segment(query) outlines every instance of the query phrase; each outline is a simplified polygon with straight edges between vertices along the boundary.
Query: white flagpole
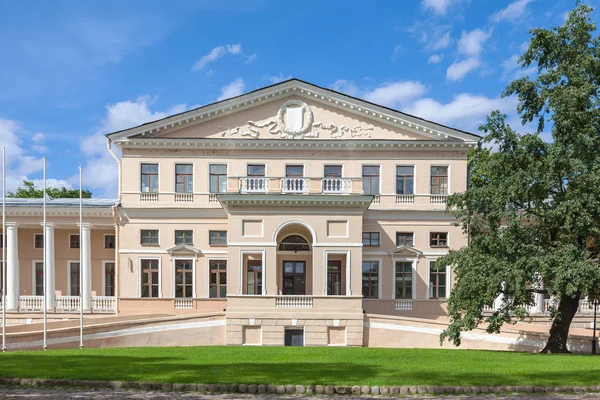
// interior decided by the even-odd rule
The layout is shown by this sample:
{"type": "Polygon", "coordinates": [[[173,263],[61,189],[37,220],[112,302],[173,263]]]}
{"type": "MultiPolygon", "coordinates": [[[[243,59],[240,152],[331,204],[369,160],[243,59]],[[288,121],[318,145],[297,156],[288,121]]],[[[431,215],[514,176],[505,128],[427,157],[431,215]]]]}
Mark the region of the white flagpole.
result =
{"type": "Polygon", "coordinates": [[[47,262],[46,258],[47,250],[47,242],[46,219],[46,157],[43,157],[43,285],[44,289],[43,292],[44,296],[43,313],[43,350],[47,350],[47,307],[48,303],[47,298],[48,298],[47,287],[47,268],[46,266],[47,262]]]}
{"type": "Polygon", "coordinates": [[[82,175],[82,168],[80,164],[79,168],[80,180],[80,188],[79,215],[80,219],[79,226],[79,288],[80,306],[79,304],[80,312],[80,349],[83,349],[83,298],[82,294],[83,286],[83,281],[82,266],[83,262],[82,253],[83,242],[82,231],[82,175]]]}
{"type": "Polygon", "coordinates": [[[2,173],[3,180],[2,193],[2,352],[6,352],[6,286],[7,282],[6,275],[7,270],[6,265],[6,199],[6,179],[5,146],[2,149],[2,166],[3,164],[2,173]]]}

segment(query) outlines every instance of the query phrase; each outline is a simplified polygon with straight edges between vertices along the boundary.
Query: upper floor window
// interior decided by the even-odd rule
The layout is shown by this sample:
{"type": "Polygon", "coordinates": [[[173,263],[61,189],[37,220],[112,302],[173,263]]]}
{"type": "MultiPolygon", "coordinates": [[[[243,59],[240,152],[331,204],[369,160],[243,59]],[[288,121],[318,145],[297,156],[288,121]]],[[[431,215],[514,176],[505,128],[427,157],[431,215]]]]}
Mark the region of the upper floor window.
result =
{"type": "Polygon", "coordinates": [[[307,241],[302,237],[298,235],[291,235],[284,238],[281,242],[279,246],[279,251],[310,251],[310,247],[307,241]]]}
{"type": "Polygon", "coordinates": [[[403,195],[409,195],[414,194],[414,166],[397,166],[396,175],[396,194],[403,195]]]}
{"type": "Polygon", "coordinates": [[[191,230],[176,230],[175,233],[175,244],[181,244],[192,245],[193,243],[193,231],[191,230]]]}
{"type": "Polygon", "coordinates": [[[158,164],[141,164],[141,192],[158,192],[158,164]]]}
{"type": "Polygon", "coordinates": [[[304,166],[300,165],[286,165],[286,177],[303,177],[304,175],[304,166]]]}
{"type": "Polygon", "coordinates": [[[225,193],[227,190],[227,165],[223,164],[210,164],[209,167],[210,180],[209,185],[209,189],[210,193],[225,193]]]}
{"type": "Polygon", "coordinates": [[[250,164],[248,165],[247,166],[247,176],[250,177],[265,177],[265,166],[263,163],[262,165],[256,164],[250,164]]]}
{"type": "Polygon", "coordinates": [[[158,230],[141,230],[141,244],[144,245],[156,245],[159,243],[158,240],[158,230]]]}
{"type": "Polygon", "coordinates": [[[326,165],[324,168],[324,177],[327,178],[341,178],[342,176],[342,166],[340,165],[326,165]]]}
{"type": "Polygon", "coordinates": [[[438,268],[437,269],[435,261],[430,263],[429,290],[429,298],[434,299],[442,299],[446,298],[446,287],[447,287],[446,283],[447,267],[445,266],[438,268]]]}
{"type": "Polygon", "coordinates": [[[227,231],[209,231],[209,245],[218,246],[226,245],[227,243],[227,231]]]}
{"type": "Polygon", "coordinates": [[[414,244],[414,236],[412,232],[411,233],[405,232],[397,232],[396,235],[396,245],[399,246],[413,246],[414,244]]]}
{"type": "Polygon", "coordinates": [[[448,233],[446,232],[431,232],[430,235],[430,246],[433,247],[447,247],[448,245],[448,233]]]}
{"type": "Polygon", "coordinates": [[[444,195],[448,194],[448,166],[431,166],[431,194],[438,195],[444,195]]]}
{"type": "Polygon", "coordinates": [[[362,169],[363,184],[363,188],[364,194],[376,195],[380,194],[379,188],[380,184],[380,166],[363,166],[362,169]]]}
{"type": "Polygon", "coordinates": [[[104,248],[107,249],[115,249],[116,245],[115,235],[105,235],[104,238],[104,248]]]}
{"type": "Polygon", "coordinates": [[[114,296],[115,290],[114,292],[115,286],[115,262],[108,262],[104,264],[104,296],[114,296]]]}
{"type": "Polygon", "coordinates": [[[362,261],[362,291],[363,297],[368,298],[378,298],[379,278],[379,261],[362,261]]]}
{"type": "Polygon", "coordinates": [[[80,247],[80,235],[78,234],[73,234],[69,235],[69,248],[74,249],[79,249],[80,247]]]}
{"type": "Polygon", "coordinates": [[[176,164],[175,169],[176,176],[175,189],[176,193],[193,193],[193,164],[176,164]]]}
{"type": "Polygon", "coordinates": [[[363,232],[362,236],[362,240],[363,246],[379,246],[380,244],[380,233],[378,232],[363,232]]]}
{"type": "Polygon", "coordinates": [[[44,248],[44,238],[43,234],[35,234],[34,237],[34,248],[44,248]]]}

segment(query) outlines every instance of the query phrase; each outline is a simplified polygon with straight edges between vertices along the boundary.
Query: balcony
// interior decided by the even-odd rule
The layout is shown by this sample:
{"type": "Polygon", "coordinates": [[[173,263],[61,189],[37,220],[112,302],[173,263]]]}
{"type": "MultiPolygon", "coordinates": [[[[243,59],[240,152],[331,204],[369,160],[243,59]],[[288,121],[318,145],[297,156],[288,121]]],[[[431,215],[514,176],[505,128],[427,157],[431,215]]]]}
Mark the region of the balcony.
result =
{"type": "Polygon", "coordinates": [[[239,179],[239,191],[244,194],[249,193],[269,193],[269,178],[263,177],[243,177],[239,179]]]}
{"type": "Polygon", "coordinates": [[[255,194],[337,194],[363,194],[362,189],[362,178],[327,178],[295,177],[230,177],[228,180],[228,193],[255,194]]]}
{"type": "MultiPolygon", "coordinates": [[[[80,296],[56,296],[55,299],[55,312],[79,312],[80,308],[80,296]]],[[[107,313],[114,313],[116,310],[116,300],[114,296],[92,296],[92,312],[107,313]]],[[[44,296],[19,296],[19,312],[43,312],[44,296]]]]}

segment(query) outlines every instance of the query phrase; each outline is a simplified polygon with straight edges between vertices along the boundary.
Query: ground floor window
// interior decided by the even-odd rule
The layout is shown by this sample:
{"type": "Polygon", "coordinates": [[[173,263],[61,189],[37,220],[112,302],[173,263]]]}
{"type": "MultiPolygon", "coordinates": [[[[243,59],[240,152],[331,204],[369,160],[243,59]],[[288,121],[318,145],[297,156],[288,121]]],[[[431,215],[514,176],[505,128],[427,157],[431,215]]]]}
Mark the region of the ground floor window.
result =
{"type": "Polygon", "coordinates": [[[303,337],[304,331],[301,329],[286,329],[285,331],[285,335],[284,342],[285,346],[304,346],[304,335],[303,337]]]}
{"type": "Polygon", "coordinates": [[[446,280],[447,268],[446,266],[440,267],[436,267],[436,263],[432,261],[430,264],[429,296],[432,299],[442,299],[446,298],[447,294],[446,280]]]}
{"type": "Polygon", "coordinates": [[[112,262],[105,263],[104,278],[104,296],[113,296],[115,295],[114,291],[115,287],[115,264],[116,263],[112,262]]]}
{"type": "Polygon", "coordinates": [[[227,280],[227,260],[212,260],[209,262],[210,274],[210,291],[209,298],[225,298],[227,292],[226,288],[227,280]]]}
{"type": "Polygon", "coordinates": [[[368,298],[378,298],[379,282],[379,261],[362,261],[362,291],[363,297],[368,298]]]}
{"type": "Polygon", "coordinates": [[[306,295],[306,263],[303,261],[283,261],[283,295],[306,295]]]}
{"type": "Polygon", "coordinates": [[[412,262],[396,262],[395,269],[395,297],[398,299],[412,299],[412,262]]]}
{"type": "Polygon", "coordinates": [[[70,291],[69,296],[80,296],[80,262],[70,262],[69,265],[70,287],[70,291]]]}
{"type": "Polygon", "coordinates": [[[44,288],[43,284],[44,284],[43,280],[44,274],[44,266],[43,262],[36,262],[35,265],[35,295],[38,296],[43,296],[44,294],[44,288]]]}
{"type": "Polygon", "coordinates": [[[341,295],[341,261],[334,260],[328,262],[327,271],[327,295],[341,295]]]}
{"type": "Polygon", "coordinates": [[[175,298],[193,298],[193,260],[175,260],[175,298]]]}
{"type": "Polygon", "coordinates": [[[159,261],[152,259],[148,259],[144,260],[141,260],[141,297],[151,298],[155,298],[159,297],[159,261]]]}
{"type": "Polygon", "coordinates": [[[252,295],[262,295],[262,260],[247,260],[247,294],[252,295]]]}

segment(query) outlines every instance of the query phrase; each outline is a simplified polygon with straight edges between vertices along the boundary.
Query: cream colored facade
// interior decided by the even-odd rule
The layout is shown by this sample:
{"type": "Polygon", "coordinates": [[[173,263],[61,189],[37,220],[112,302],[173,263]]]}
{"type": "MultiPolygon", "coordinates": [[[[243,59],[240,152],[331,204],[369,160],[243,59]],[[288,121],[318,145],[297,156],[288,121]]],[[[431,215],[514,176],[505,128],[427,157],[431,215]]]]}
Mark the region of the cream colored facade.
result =
{"type": "MultiPolygon", "coordinates": [[[[401,317],[436,318],[446,315],[444,301],[452,285],[452,270],[433,268],[436,258],[467,245],[467,238],[445,212],[446,196],[467,189],[467,154],[478,143],[479,137],[296,80],[292,80],[107,136],[110,150],[119,149],[119,198],[113,201],[88,201],[83,209],[86,232],[81,241],[83,257],[80,272],[91,282],[81,288],[85,310],[91,313],[108,312],[122,315],[224,315],[223,345],[283,345],[289,341],[306,345],[364,346],[374,341],[365,337],[367,314],[401,317]],[[115,271],[114,289],[107,288],[106,264],[115,271]],[[114,236],[115,249],[110,248],[108,236],[114,236]]],[[[7,309],[16,310],[35,297],[35,262],[42,259],[42,249],[35,248],[35,233],[42,233],[39,204],[14,204],[8,206],[7,222],[15,227],[6,249],[17,259],[18,274],[9,274],[7,309]],[[10,286],[19,286],[18,295],[10,286]],[[17,247],[10,247],[16,237],[17,247]]],[[[54,287],[45,286],[56,295],[48,310],[61,312],[56,303],[72,295],[69,264],[79,260],[79,249],[71,249],[69,235],[79,233],[76,205],[53,200],[48,219],[52,224],[53,249],[45,252],[53,267],[45,270],[54,276],[54,287]]]]}

